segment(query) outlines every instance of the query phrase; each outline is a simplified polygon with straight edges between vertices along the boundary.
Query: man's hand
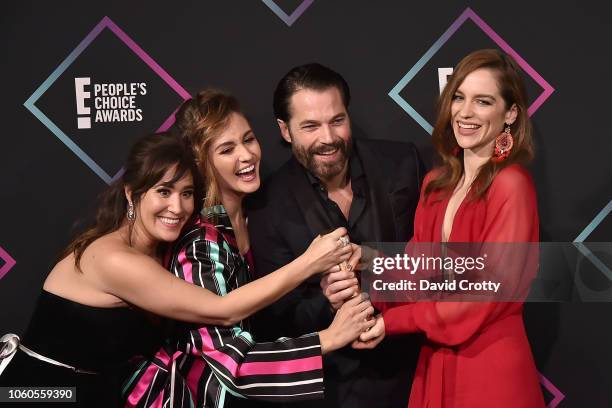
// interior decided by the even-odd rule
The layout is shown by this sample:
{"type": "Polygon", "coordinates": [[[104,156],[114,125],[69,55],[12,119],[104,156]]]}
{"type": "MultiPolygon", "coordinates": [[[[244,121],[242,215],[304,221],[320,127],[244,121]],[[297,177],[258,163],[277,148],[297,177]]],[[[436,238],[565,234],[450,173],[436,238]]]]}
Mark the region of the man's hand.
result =
{"type": "Polygon", "coordinates": [[[333,309],[336,311],[342,306],[344,302],[350,299],[359,293],[359,287],[357,279],[354,272],[342,268],[340,271],[328,273],[323,276],[320,283],[323,293],[329,301],[333,309]]]}
{"type": "Polygon", "coordinates": [[[354,341],[351,346],[354,349],[373,349],[384,339],[385,335],[385,330],[384,319],[380,313],[376,318],[376,322],[374,326],[367,331],[362,333],[359,338],[354,341]]]}
{"type": "Polygon", "coordinates": [[[333,309],[337,311],[345,301],[349,300],[360,292],[358,279],[356,278],[354,270],[359,266],[361,255],[361,246],[350,243],[353,251],[349,260],[336,265],[328,270],[321,279],[320,283],[323,293],[328,299],[333,309]]]}

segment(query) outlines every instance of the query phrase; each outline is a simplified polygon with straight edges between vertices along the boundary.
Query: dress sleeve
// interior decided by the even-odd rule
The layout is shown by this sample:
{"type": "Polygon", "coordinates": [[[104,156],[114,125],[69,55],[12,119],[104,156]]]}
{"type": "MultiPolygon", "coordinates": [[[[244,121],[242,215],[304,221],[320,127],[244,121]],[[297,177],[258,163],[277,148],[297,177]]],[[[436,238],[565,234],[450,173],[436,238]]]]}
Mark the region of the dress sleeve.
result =
{"type": "MultiPolygon", "coordinates": [[[[423,332],[430,341],[450,346],[460,344],[467,341],[485,326],[518,307],[521,303],[513,302],[417,302],[394,307],[387,307],[383,314],[387,333],[392,335],[406,333],[423,332]]],[[[525,171],[516,165],[505,169],[498,174],[487,195],[487,211],[484,223],[482,242],[488,243],[497,242],[513,243],[538,241],[538,221],[535,191],[532,181],[525,171]]],[[[516,251],[502,251],[498,254],[495,263],[512,265],[511,271],[520,274],[512,279],[517,286],[516,290],[524,289],[534,276],[537,269],[537,254],[527,248],[519,251],[521,256],[517,257],[516,251]]]]}
{"type": "MultiPolygon", "coordinates": [[[[177,338],[176,349],[203,359],[212,370],[218,380],[234,395],[269,401],[285,401],[297,399],[304,395],[323,395],[323,381],[321,348],[318,334],[314,333],[291,339],[284,337],[273,342],[257,343],[249,332],[244,329],[242,324],[229,327],[207,325],[180,332],[177,338]]],[[[178,258],[185,277],[189,276],[187,272],[191,269],[192,283],[206,288],[221,296],[228,294],[228,281],[235,276],[236,270],[234,255],[224,241],[199,240],[179,251],[178,258]]]]}

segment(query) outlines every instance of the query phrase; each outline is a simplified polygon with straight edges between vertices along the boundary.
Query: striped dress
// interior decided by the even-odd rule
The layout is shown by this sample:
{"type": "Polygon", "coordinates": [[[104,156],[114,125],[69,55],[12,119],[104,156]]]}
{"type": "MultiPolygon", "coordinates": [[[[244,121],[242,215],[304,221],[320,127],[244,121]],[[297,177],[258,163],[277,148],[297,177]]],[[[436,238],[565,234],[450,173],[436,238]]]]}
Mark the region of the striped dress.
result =
{"type": "MultiPolygon", "coordinates": [[[[122,388],[127,407],[230,407],[237,398],[247,398],[273,402],[296,401],[323,398],[323,379],[321,349],[318,334],[314,333],[297,338],[281,338],[274,342],[256,343],[248,331],[248,322],[244,321],[234,326],[226,327],[209,325],[201,326],[179,322],[172,322],[166,342],[153,358],[143,362],[122,388]]],[[[251,280],[249,261],[240,255],[232,228],[224,208],[218,206],[208,210],[206,218],[197,220],[189,232],[180,239],[175,246],[169,269],[178,277],[222,296],[251,280]]]]}

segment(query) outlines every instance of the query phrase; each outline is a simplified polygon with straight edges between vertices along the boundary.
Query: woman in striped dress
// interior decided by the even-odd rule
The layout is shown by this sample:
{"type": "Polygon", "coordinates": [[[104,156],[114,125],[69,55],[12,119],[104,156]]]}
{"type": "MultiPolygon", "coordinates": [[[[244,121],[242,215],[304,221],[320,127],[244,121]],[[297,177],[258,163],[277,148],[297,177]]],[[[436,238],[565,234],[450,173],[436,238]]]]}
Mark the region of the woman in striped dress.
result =
{"type": "MultiPolygon", "coordinates": [[[[245,398],[276,402],[323,398],[323,385],[322,355],[349,343],[374,324],[368,317],[373,311],[370,302],[357,295],[342,308],[329,328],[318,333],[310,333],[298,338],[281,338],[274,342],[257,343],[249,332],[249,324],[245,318],[230,322],[219,321],[217,325],[200,325],[171,322],[166,343],[153,359],[142,364],[125,386],[126,407],[194,406],[219,407],[235,407],[246,403],[245,398]]],[[[204,287],[221,296],[226,296],[249,282],[254,277],[243,199],[259,188],[260,147],[235,98],[216,91],[202,91],[183,105],[177,114],[177,123],[184,137],[190,140],[206,184],[207,192],[203,212],[186,234],[176,242],[168,267],[175,275],[195,285],[204,287]]],[[[303,256],[293,262],[306,269],[309,260],[303,256]]],[[[332,233],[339,237],[346,231],[339,229],[332,233]]],[[[340,242],[348,243],[345,237],[340,242]]]]}

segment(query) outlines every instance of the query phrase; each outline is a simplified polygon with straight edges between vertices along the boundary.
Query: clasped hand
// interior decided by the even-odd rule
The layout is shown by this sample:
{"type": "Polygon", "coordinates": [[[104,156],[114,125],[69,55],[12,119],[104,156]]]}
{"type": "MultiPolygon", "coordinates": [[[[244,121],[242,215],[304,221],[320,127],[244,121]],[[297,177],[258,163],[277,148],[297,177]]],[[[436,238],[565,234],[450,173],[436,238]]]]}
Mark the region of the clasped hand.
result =
{"type": "MultiPolygon", "coordinates": [[[[351,243],[352,253],[348,261],[343,262],[330,268],[322,277],[320,283],[323,293],[327,298],[334,312],[337,312],[345,303],[359,294],[361,290],[359,284],[356,273],[366,268],[369,256],[362,256],[365,252],[370,253],[372,250],[366,247],[362,249],[361,246],[351,243]]],[[[384,321],[382,315],[368,316],[368,320],[375,319],[374,325],[363,332],[352,342],[351,346],[355,349],[371,349],[377,346],[385,337],[385,330],[384,321]]]]}

